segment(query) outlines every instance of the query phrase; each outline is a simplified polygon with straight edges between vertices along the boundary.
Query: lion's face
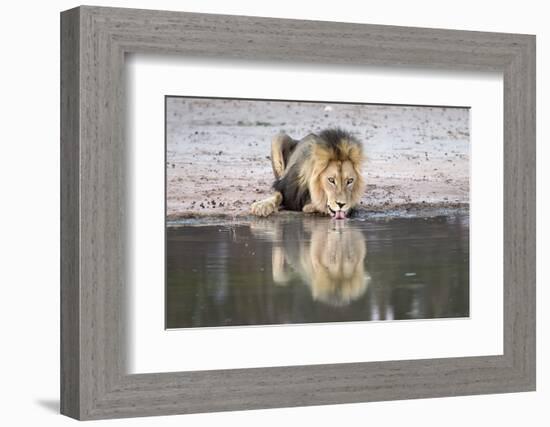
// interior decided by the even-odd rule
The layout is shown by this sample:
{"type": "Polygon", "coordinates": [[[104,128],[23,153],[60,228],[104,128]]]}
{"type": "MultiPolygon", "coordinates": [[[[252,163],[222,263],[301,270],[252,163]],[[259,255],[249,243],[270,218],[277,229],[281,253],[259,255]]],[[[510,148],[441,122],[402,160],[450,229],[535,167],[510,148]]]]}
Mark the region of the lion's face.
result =
{"type": "Polygon", "coordinates": [[[332,217],[336,219],[343,219],[349,214],[350,210],[357,202],[355,188],[360,184],[356,170],[350,160],[345,161],[330,161],[328,165],[320,175],[319,178],[320,186],[326,197],[326,211],[332,217]]]}
{"type": "Polygon", "coordinates": [[[303,162],[299,173],[300,185],[308,187],[310,202],[303,209],[307,212],[319,212],[329,214],[336,219],[344,219],[359,202],[363,194],[365,187],[361,172],[364,159],[362,145],[358,140],[349,134],[340,130],[323,131],[319,136],[309,136],[310,151],[307,160],[303,162]]]}

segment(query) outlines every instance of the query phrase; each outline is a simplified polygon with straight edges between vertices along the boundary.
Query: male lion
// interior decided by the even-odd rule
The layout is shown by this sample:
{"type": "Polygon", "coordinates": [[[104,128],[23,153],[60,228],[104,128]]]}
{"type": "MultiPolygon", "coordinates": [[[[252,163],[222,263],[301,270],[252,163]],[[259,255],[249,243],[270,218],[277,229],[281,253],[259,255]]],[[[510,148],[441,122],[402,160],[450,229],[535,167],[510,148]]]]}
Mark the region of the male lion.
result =
{"type": "Polygon", "coordinates": [[[335,219],[343,219],[349,216],[352,208],[359,202],[365,187],[361,172],[363,152],[361,143],[349,133],[340,129],[326,129],[318,135],[310,134],[300,140],[294,140],[284,133],[273,137],[271,148],[271,159],[275,180],[273,186],[275,193],[270,197],[252,204],[251,212],[258,216],[267,216],[278,210],[281,206],[289,210],[328,214],[335,219]]]}

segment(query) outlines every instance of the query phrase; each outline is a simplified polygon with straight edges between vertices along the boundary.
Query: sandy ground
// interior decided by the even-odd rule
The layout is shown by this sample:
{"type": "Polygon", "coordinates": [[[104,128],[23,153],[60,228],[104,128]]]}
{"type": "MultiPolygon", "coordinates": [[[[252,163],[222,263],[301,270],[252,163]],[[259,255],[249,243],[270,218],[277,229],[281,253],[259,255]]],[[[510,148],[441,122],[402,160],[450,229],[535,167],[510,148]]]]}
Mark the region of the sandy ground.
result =
{"type": "Polygon", "coordinates": [[[297,102],[256,101],[168,98],[167,104],[167,214],[170,219],[216,214],[247,215],[250,203],[270,195],[273,178],[270,160],[270,143],[272,136],[282,131],[296,139],[328,127],[340,127],[351,132],[363,142],[368,160],[364,166],[367,188],[361,202],[361,209],[380,212],[393,209],[466,207],[469,200],[469,110],[460,108],[330,104],[297,102]]]}

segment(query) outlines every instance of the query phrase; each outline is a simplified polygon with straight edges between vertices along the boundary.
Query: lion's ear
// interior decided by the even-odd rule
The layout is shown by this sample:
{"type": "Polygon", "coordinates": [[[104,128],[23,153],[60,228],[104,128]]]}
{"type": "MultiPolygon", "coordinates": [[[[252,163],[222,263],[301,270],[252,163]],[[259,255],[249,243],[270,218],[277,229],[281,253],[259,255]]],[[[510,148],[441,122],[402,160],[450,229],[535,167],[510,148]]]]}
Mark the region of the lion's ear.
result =
{"type": "Polygon", "coordinates": [[[361,146],[354,144],[350,147],[349,156],[351,161],[356,165],[361,165],[363,161],[363,151],[361,147],[361,146]]]}
{"type": "Polygon", "coordinates": [[[312,148],[311,159],[311,177],[316,178],[324,171],[332,157],[332,150],[328,147],[321,144],[313,144],[312,148]]]}
{"type": "Polygon", "coordinates": [[[328,147],[322,144],[313,144],[312,148],[312,152],[311,156],[315,164],[328,164],[328,163],[333,155],[332,150],[328,147]]]}
{"type": "Polygon", "coordinates": [[[342,150],[344,153],[345,157],[349,158],[349,159],[354,165],[359,166],[361,165],[364,159],[363,156],[363,152],[362,148],[360,144],[347,142],[347,143],[342,144],[342,150]]]}
{"type": "Polygon", "coordinates": [[[318,161],[314,162],[313,167],[311,171],[311,175],[310,179],[313,180],[318,180],[320,176],[326,168],[328,165],[328,161],[318,161]]]}

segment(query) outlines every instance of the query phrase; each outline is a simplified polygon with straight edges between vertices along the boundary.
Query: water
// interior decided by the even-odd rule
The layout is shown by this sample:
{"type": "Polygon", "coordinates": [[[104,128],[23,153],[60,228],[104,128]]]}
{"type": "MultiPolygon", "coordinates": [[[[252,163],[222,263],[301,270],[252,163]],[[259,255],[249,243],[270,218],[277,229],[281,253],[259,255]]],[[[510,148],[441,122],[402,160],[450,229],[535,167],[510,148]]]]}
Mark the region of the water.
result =
{"type": "Polygon", "coordinates": [[[465,213],[428,218],[383,218],[379,219],[334,221],[327,218],[298,216],[239,223],[196,223],[167,228],[166,297],[166,328],[318,323],[329,322],[417,319],[469,317],[469,217],[465,213]]]}

